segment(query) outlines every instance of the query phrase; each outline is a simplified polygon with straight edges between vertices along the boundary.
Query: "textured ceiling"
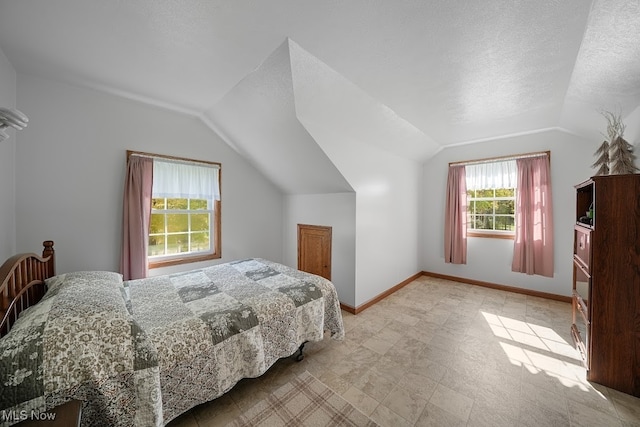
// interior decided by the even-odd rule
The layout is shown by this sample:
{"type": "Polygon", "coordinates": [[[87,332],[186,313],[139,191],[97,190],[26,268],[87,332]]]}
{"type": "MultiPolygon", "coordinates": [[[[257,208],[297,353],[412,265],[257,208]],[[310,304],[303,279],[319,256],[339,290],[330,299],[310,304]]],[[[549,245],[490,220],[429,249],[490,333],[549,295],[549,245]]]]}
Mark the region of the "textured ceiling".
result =
{"type": "MultiPolygon", "coordinates": [[[[353,0],[349,1],[279,0],[194,0],[172,1],[142,0],[0,0],[0,47],[18,72],[34,73],[102,89],[196,115],[223,133],[230,144],[256,162],[265,157],[256,141],[257,133],[238,126],[240,117],[253,102],[251,117],[257,128],[269,128],[261,142],[278,146],[276,138],[298,137],[300,157],[322,157],[301,122],[331,126],[401,156],[422,161],[443,147],[559,127],[598,141],[605,124],[598,111],[615,110],[625,116],[640,105],[640,0],[487,0],[483,2],[442,0],[353,0]],[[269,112],[263,118],[258,114],[260,105],[269,112]]],[[[336,174],[332,185],[340,187],[344,184],[336,174]]],[[[276,161],[277,150],[265,159],[276,161]]]]}
{"type": "Polygon", "coordinates": [[[594,126],[598,127],[598,136],[602,136],[606,123],[600,113],[604,110],[621,113],[623,117],[635,108],[640,106],[640,0],[629,1],[594,1],[580,50],[578,54],[563,108],[563,113],[560,121],[563,126],[577,133],[589,136],[594,136],[594,126]]]}

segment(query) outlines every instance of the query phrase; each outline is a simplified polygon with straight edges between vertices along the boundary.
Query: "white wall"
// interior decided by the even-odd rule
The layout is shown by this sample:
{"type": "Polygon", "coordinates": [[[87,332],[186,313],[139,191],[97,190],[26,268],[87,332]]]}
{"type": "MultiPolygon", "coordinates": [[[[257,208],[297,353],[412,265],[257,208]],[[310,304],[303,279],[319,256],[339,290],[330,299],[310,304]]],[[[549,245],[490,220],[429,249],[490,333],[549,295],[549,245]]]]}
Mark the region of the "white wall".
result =
{"type": "MultiPolygon", "coordinates": [[[[0,262],[15,253],[16,242],[15,225],[15,170],[14,166],[15,160],[15,149],[18,136],[13,129],[4,130],[10,137],[4,141],[0,141],[0,262]]],[[[16,108],[16,73],[1,49],[0,51],[0,107],[11,108],[16,108]]]]}
{"type": "MultiPolygon", "coordinates": [[[[601,141],[586,141],[558,130],[445,149],[423,166],[353,139],[349,139],[308,123],[303,123],[356,192],[335,194],[285,196],[197,118],[99,92],[22,74],[17,76],[4,56],[0,55],[0,101],[15,104],[31,117],[29,127],[11,138],[0,145],[0,198],[0,254],[3,259],[17,251],[39,251],[42,239],[56,240],[59,272],[87,269],[118,270],[120,257],[121,205],[126,149],[131,149],[222,162],[223,220],[223,259],[218,262],[257,255],[293,266],[297,265],[296,223],[310,223],[334,227],[333,278],[343,303],[358,307],[421,270],[429,271],[563,295],[570,295],[574,185],[592,175],[593,153],[601,141]],[[467,266],[444,264],[442,231],[447,163],[454,161],[520,153],[551,149],[554,191],[556,242],[556,273],[553,279],[510,272],[512,240],[470,239],[467,266]]],[[[640,122],[632,113],[628,129],[637,129],[640,122]]],[[[154,274],[174,270],[155,270],[154,274]]]]}
{"type": "Polygon", "coordinates": [[[419,238],[418,227],[418,206],[421,167],[418,163],[395,155],[358,140],[348,138],[341,134],[331,133],[327,127],[317,125],[313,123],[302,121],[307,129],[356,192],[356,272],[355,305],[359,306],[381,294],[420,271],[416,256],[419,238]]]}
{"type": "Polygon", "coordinates": [[[222,162],[222,258],[219,262],[254,256],[282,261],[282,193],[270,183],[197,118],[96,91],[18,73],[17,84],[18,103],[30,117],[29,127],[22,131],[16,154],[16,246],[19,251],[36,251],[44,239],[52,239],[56,242],[58,272],[98,269],[118,270],[120,257],[122,199],[126,149],[222,162]]]}
{"type": "Polygon", "coordinates": [[[419,241],[418,224],[418,204],[420,180],[420,164],[377,150],[362,151],[358,145],[353,145],[350,152],[345,153],[344,159],[350,158],[350,168],[344,173],[357,191],[356,216],[356,243],[357,249],[356,302],[358,306],[376,297],[420,271],[416,256],[419,241]]]}
{"type": "Polygon", "coordinates": [[[336,288],[340,301],[355,308],[355,263],[356,250],[355,245],[356,223],[356,200],[355,193],[336,193],[332,194],[291,195],[285,196],[283,225],[284,231],[283,263],[297,269],[297,224],[306,224],[328,226],[332,227],[332,255],[331,259],[332,271],[331,279],[336,288]]]}
{"type": "MultiPolygon", "coordinates": [[[[623,122],[626,126],[624,137],[628,142],[635,146],[635,150],[634,153],[636,157],[640,157],[640,105],[635,110],[630,113],[627,117],[623,118],[623,122]]],[[[637,159],[635,164],[640,168],[640,159],[637,159]]]]}
{"type": "Polygon", "coordinates": [[[572,271],[573,230],[575,219],[575,198],[574,185],[587,179],[595,173],[591,166],[595,159],[593,155],[601,141],[587,141],[581,138],[564,132],[554,130],[534,134],[445,149],[425,164],[423,179],[422,247],[420,252],[423,270],[432,272],[565,296],[571,295],[572,271]],[[453,162],[547,150],[551,150],[551,165],[554,217],[554,258],[555,272],[553,278],[511,272],[513,240],[468,237],[467,265],[445,264],[443,244],[444,209],[448,163],[453,162]]]}

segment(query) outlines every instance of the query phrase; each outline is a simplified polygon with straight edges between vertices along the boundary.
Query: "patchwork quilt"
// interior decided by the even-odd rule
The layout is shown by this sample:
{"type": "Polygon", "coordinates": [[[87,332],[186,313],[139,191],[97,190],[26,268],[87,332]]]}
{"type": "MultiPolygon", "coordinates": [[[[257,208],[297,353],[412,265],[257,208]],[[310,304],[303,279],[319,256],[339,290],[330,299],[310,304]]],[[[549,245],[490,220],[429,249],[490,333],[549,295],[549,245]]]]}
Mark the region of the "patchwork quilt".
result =
{"type": "Polygon", "coordinates": [[[243,378],[260,376],[278,359],[293,354],[303,342],[323,340],[325,330],[336,340],[345,336],[336,288],[326,279],[262,259],[248,259],[186,272],[124,282],[119,274],[107,272],[79,272],[60,275],[47,281],[48,290],[41,302],[24,312],[9,334],[0,340],[0,425],[10,425],[38,414],[72,399],[83,400],[82,425],[87,426],[161,426],[193,407],[222,395],[243,378]]]}

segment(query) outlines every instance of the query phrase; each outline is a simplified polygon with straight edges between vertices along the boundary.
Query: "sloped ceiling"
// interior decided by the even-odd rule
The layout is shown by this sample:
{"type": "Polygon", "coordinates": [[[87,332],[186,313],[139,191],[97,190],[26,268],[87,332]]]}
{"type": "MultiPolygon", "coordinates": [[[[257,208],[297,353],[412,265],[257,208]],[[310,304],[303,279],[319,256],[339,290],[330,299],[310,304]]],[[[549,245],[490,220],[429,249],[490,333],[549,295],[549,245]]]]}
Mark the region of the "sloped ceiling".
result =
{"type": "Polygon", "coordinates": [[[259,168],[287,193],[295,194],[304,193],[333,193],[353,191],[350,186],[297,119],[289,47],[288,42],[283,42],[258,69],[248,75],[206,113],[208,119],[215,121],[227,137],[234,141],[240,141],[241,153],[259,168]]]}
{"type": "Polygon", "coordinates": [[[606,124],[599,111],[617,111],[624,117],[640,105],[640,2],[636,0],[543,0],[515,2],[511,0],[463,1],[368,0],[334,1],[294,0],[194,0],[172,1],[140,0],[0,0],[0,47],[17,70],[94,87],[201,117],[287,192],[341,191],[349,187],[300,122],[328,125],[404,157],[423,162],[440,148],[557,127],[598,141],[606,124]],[[294,156],[301,163],[295,167],[281,165],[294,156]],[[310,176],[327,176],[326,186],[310,176]]]}

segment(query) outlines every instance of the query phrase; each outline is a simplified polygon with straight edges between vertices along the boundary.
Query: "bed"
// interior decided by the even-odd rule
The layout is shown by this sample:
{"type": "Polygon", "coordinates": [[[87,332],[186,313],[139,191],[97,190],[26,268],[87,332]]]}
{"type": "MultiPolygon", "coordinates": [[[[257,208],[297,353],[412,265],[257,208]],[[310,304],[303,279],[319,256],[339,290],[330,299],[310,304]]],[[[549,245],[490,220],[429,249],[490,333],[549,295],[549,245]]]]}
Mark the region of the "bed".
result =
{"type": "Polygon", "coordinates": [[[324,340],[326,334],[339,341],[345,336],[336,288],[326,279],[263,259],[246,259],[180,273],[124,282],[120,274],[103,271],[86,271],[55,275],[53,242],[46,241],[42,256],[27,254],[12,256],[0,269],[0,377],[0,424],[13,424],[7,414],[42,412],[71,400],[82,401],[82,425],[161,426],[193,407],[221,396],[243,378],[260,376],[280,358],[292,356],[301,358],[304,342],[324,340]]]}

